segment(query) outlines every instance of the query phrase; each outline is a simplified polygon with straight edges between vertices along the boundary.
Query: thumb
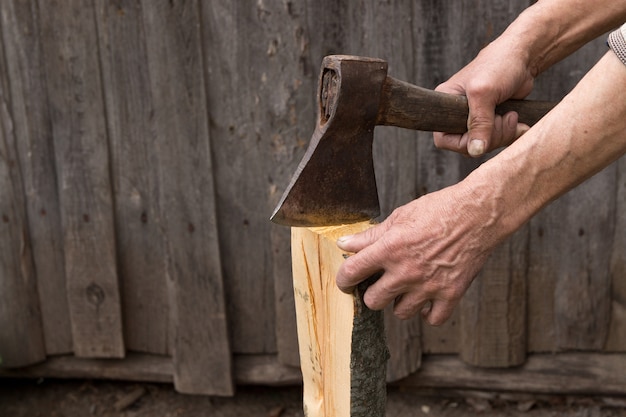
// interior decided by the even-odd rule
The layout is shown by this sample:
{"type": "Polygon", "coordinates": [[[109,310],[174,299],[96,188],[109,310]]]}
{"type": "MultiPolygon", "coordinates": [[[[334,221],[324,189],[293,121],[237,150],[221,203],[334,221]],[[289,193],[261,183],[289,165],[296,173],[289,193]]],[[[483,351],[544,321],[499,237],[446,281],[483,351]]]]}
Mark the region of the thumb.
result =
{"type": "Polygon", "coordinates": [[[468,97],[469,112],[468,121],[468,135],[469,139],[467,143],[467,149],[470,156],[475,157],[481,156],[490,149],[491,141],[495,118],[495,104],[491,104],[482,102],[474,102],[468,97]]]}
{"type": "Polygon", "coordinates": [[[337,246],[342,250],[349,252],[357,252],[372,244],[377,241],[384,232],[385,228],[384,224],[379,224],[357,234],[343,236],[337,239],[337,246]]]}

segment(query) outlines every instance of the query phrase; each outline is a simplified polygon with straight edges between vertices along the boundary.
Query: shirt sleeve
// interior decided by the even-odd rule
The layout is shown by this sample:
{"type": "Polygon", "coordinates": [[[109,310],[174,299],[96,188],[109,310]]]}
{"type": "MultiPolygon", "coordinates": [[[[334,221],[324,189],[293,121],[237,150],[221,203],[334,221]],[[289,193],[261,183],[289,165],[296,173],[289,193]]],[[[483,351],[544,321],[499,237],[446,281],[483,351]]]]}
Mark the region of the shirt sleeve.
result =
{"type": "Polygon", "coordinates": [[[626,65],[626,23],[618,29],[610,33],[607,41],[608,45],[611,49],[622,62],[626,65]]]}

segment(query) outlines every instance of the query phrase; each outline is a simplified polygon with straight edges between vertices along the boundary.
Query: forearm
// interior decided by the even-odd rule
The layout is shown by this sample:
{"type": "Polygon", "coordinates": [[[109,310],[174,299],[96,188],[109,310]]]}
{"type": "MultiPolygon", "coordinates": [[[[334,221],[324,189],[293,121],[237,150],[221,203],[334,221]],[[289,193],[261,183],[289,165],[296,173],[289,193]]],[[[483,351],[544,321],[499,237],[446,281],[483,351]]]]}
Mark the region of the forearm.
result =
{"type": "Polygon", "coordinates": [[[498,40],[523,53],[529,69],[535,77],[549,67],[573,52],[589,41],[618,26],[626,21],[626,1],[604,0],[591,1],[587,0],[541,0],[525,10],[507,29],[498,40]]]}
{"type": "Polygon", "coordinates": [[[459,185],[472,191],[472,198],[490,203],[494,222],[498,226],[495,238],[501,240],[517,229],[543,207],[622,156],[626,151],[626,66],[610,51],[598,63],[581,81],[570,94],[535,126],[509,147],[477,169],[459,185]]]}

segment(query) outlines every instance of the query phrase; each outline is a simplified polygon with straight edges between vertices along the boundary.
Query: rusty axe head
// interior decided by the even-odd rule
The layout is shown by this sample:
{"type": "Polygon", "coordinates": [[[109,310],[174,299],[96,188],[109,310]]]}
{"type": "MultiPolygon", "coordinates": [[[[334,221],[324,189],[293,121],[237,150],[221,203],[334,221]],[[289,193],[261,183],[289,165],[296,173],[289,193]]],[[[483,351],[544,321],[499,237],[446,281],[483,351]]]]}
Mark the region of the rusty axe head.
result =
{"type": "Polygon", "coordinates": [[[292,226],[322,226],[351,223],[379,216],[379,203],[372,154],[373,136],[383,85],[387,75],[387,63],[379,59],[340,55],[324,57],[319,78],[317,123],[308,148],[271,218],[276,223],[292,226]]]}

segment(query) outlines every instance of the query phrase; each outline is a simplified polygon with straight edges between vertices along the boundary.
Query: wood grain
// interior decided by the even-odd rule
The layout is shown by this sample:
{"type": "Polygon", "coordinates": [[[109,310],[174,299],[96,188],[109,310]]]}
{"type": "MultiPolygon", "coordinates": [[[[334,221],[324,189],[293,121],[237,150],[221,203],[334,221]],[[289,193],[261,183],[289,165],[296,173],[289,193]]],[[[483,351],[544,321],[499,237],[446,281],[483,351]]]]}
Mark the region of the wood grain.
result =
{"type": "Polygon", "coordinates": [[[460,355],[463,360],[472,365],[487,367],[508,367],[522,365],[526,358],[527,341],[526,326],[526,307],[527,299],[526,282],[528,243],[528,230],[524,228],[499,247],[487,262],[483,270],[475,280],[461,302],[461,342],[460,355]]]}
{"type": "MultiPolygon", "coordinates": [[[[211,137],[214,141],[213,154],[217,210],[220,214],[219,228],[226,290],[229,301],[227,315],[238,318],[231,323],[230,330],[234,352],[245,353],[277,352],[276,340],[273,262],[269,217],[273,208],[268,203],[268,196],[275,191],[274,180],[288,173],[279,174],[285,167],[279,162],[287,159],[297,146],[298,130],[284,123],[295,116],[295,99],[300,84],[293,76],[291,67],[273,60],[276,48],[283,48],[281,37],[292,37],[294,33],[282,33],[283,22],[277,25],[272,16],[276,12],[268,2],[245,3],[222,0],[202,3],[201,13],[207,72],[207,95],[211,137]],[[283,68],[287,71],[283,79],[283,68]]],[[[283,3],[275,3],[275,7],[288,7],[283,3]]]]}
{"type": "Polygon", "coordinates": [[[164,206],[159,184],[161,168],[158,157],[159,148],[154,146],[153,135],[154,102],[150,84],[150,72],[142,10],[138,2],[132,1],[111,2],[96,1],[96,12],[103,83],[107,86],[104,91],[114,197],[116,245],[122,297],[124,336],[127,349],[135,351],[162,354],[171,354],[170,337],[169,304],[167,288],[167,263],[165,222],[163,216],[164,206]]]}
{"type": "Polygon", "coordinates": [[[110,165],[99,62],[93,8],[80,1],[56,2],[40,1],[41,35],[45,64],[47,93],[49,100],[52,133],[62,221],[67,293],[75,354],[81,357],[123,357],[125,353],[122,330],[121,306],[118,281],[113,213],[113,197],[109,169],[110,165]]]}
{"type": "Polygon", "coordinates": [[[213,395],[233,395],[234,389],[221,257],[217,226],[212,157],[212,139],[208,129],[206,96],[199,5],[197,1],[185,2],[154,1],[142,8],[143,26],[146,32],[146,52],[153,109],[151,142],[155,148],[158,171],[158,189],[163,217],[163,232],[167,239],[167,277],[169,297],[175,386],[179,392],[213,395]]]}
{"type": "Polygon", "coordinates": [[[16,142],[17,158],[22,175],[27,213],[30,242],[37,278],[37,289],[47,355],[70,353],[73,347],[66,288],[63,243],[60,212],[60,205],[57,187],[50,115],[47,97],[46,80],[38,22],[39,18],[36,1],[28,1],[5,1],[0,4],[2,19],[2,34],[5,44],[7,72],[11,99],[10,109],[16,142]]]}
{"type": "Polygon", "coordinates": [[[611,351],[626,351],[626,280],[624,279],[626,272],[626,158],[622,158],[617,164],[616,210],[615,212],[616,218],[614,229],[610,271],[611,279],[611,315],[610,326],[605,349],[611,351]]]}
{"type": "Polygon", "coordinates": [[[383,416],[385,412],[386,388],[386,364],[389,353],[385,341],[383,312],[368,310],[361,298],[367,286],[358,286],[353,294],[347,294],[340,291],[335,282],[336,273],[343,262],[345,253],[337,248],[336,241],[340,236],[357,233],[371,226],[369,222],[321,228],[292,228],[292,261],[299,345],[304,388],[304,414],[311,417],[332,417],[383,416]]]}
{"type": "MultiPolygon", "coordinates": [[[[545,351],[592,350],[602,349],[608,337],[611,312],[611,257],[616,219],[617,164],[613,164],[591,179],[554,202],[530,221],[531,231],[528,286],[529,292],[529,351],[545,351]]],[[[539,77],[535,85],[535,97],[540,99],[564,95],[573,88],[586,72],[606,50],[605,41],[602,37],[592,42],[539,77]]]]}
{"type": "Polygon", "coordinates": [[[29,365],[45,359],[45,348],[31,248],[26,217],[26,209],[21,175],[15,147],[16,139],[10,109],[10,97],[4,48],[0,43],[0,367],[16,367],[29,365]]]}

